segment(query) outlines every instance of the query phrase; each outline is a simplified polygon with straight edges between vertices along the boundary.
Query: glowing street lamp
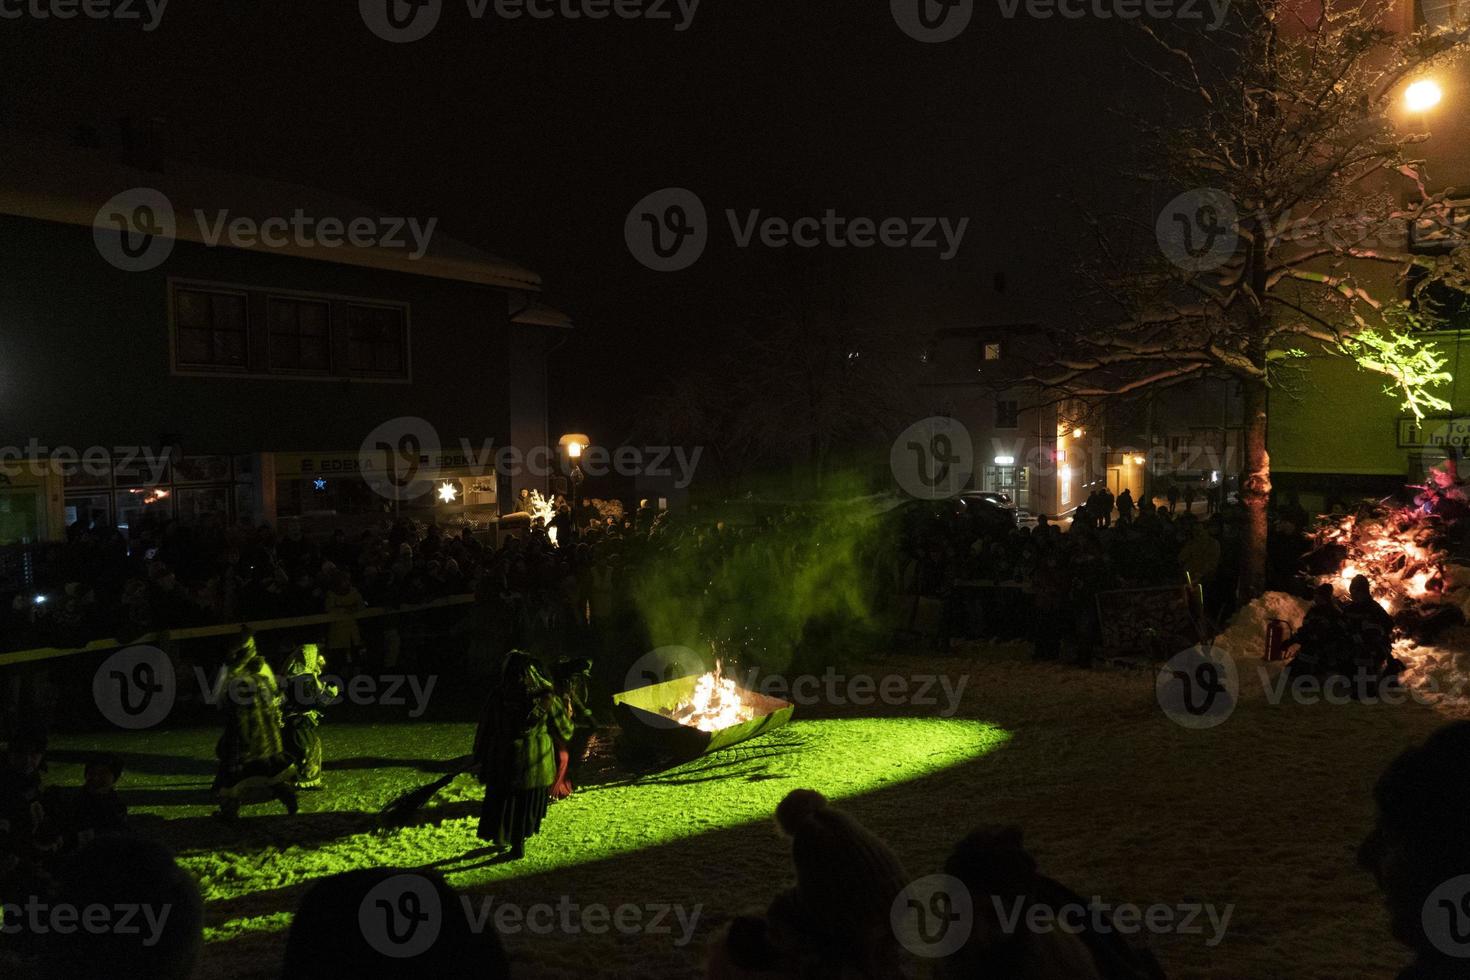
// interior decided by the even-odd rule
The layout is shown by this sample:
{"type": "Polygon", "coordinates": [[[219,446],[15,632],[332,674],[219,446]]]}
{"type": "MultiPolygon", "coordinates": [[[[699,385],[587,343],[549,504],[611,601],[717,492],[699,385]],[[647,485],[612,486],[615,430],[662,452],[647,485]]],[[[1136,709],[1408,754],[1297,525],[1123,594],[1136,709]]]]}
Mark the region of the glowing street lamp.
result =
{"type": "Polygon", "coordinates": [[[1405,90],[1405,103],[1410,111],[1422,113],[1427,111],[1440,104],[1443,98],[1443,90],[1437,82],[1428,79],[1424,79],[1413,83],[1405,90]]]}
{"type": "Polygon", "coordinates": [[[583,433],[570,433],[562,436],[559,443],[570,463],[569,481],[570,487],[571,529],[574,537],[577,533],[577,488],[585,478],[578,464],[583,452],[591,443],[590,437],[583,433]]]}

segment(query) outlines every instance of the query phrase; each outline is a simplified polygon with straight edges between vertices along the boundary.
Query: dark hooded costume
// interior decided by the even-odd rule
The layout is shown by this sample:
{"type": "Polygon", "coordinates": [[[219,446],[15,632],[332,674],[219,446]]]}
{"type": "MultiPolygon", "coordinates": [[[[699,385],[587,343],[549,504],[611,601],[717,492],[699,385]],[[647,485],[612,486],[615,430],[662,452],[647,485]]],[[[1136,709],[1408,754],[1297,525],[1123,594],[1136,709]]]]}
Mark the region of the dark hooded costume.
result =
{"type": "Polygon", "coordinates": [[[216,747],[219,766],[213,789],[220,802],[220,815],[227,818],[236,816],[242,803],[251,802],[261,794],[280,800],[293,815],[297,808],[296,795],[289,784],[296,771],[284,751],[279,691],[274,673],[257,648],[253,636],[247,631],[229,655],[225,671],[216,692],[218,702],[225,714],[225,729],[216,747]]]}
{"type": "Polygon", "coordinates": [[[518,856],[524,853],[524,841],[537,832],[548,808],[549,792],[557,777],[556,739],[569,744],[574,730],[567,703],[558,696],[529,654],[515,650],[508,657],[502,678],[485,703],[476,733],[474,753],[486,789],[477,836],[518,856]]]}
{"type": "Polygon", "coordinates": [[[305,644],[298,649],[287,665],[283,696],[284,749],[296,769],[294,785],[298,789],[316,790],[322,788],[322,741],[319,731],[323,708],[337,693],[335,687],[324,684],[321,674],[326,664],[316,644],[305,644]]]}

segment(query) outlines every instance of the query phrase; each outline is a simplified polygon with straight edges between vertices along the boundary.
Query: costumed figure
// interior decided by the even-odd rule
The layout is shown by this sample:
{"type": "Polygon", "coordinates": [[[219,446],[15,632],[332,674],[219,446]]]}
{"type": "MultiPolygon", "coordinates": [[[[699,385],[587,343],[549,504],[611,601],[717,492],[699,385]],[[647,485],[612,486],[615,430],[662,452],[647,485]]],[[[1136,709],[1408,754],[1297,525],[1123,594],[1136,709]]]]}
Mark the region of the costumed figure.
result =
{"type": "Polygon", "coordinates": [[[319,730],[323,708],[337,696],[338,690],[335,685],[324,684],[321,676],[326,664],[317,644],[303,644],[293,655],[286,667],[283,700],[284,747],[296,770],[294,785],[297,790],[319,790],[323,788],[322,773],[322,742],[319,730]]]}
{"type": "Polygon", "coordinates": [[[526,840],[537,832],[548,808],[550,789],[556,779],[556,754],[553,736],[568,744],[574,734],[570,713],[531,656],[521,650],[509,653],[502,677],[485,702],[476,734],[474,752],[485,793],[477,835],[497,848],[509,850],[511,859],[524,857],[526,840]]]}
{"type": "Polygon", "coordinates": [[[298,811],[298,799],[290,784],[296,770],[286,755],[283,742],[280,694],[275,675],[258,649],[253,635],[247,628],[229,655],[215,694],[225,714],[225,730],[217,744],[218,771],[213,788],[220,805],[218,816],[229,821],[237,817],[241,804],[271,797],[283,803],[290,815],[298,811]]]}
{"type": "Polygon", "coordinates": [[[556,739],[557,768],[550,794],[553,800],[565,799],[573,793],[574,787],[569,777],[569,771],[583,760],[592,735],[598,726],[587,704],[587,686],[592,666],[591,661],[584,659],[562,659],[553,670],[553,683],[556,693],[572,723],[573,733],[569,740],[556,739]]]}

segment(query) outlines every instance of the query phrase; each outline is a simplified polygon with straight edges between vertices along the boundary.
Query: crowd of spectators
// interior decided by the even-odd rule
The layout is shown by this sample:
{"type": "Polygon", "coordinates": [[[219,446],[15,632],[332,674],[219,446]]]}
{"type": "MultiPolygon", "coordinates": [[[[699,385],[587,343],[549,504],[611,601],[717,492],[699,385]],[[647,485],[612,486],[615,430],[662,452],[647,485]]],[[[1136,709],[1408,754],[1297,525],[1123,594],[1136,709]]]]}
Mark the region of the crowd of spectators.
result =
{"type": "MultiPolygon", "coordinates": [[[[276,620],[369,608],[394,609],[477,592],[481,587],[533,596],[557,589],[568,572],[571,552],[552,548],[542,521],[528,522],[521,536],[505,535],[497,546],[494,535],[387,517],[373,527],[352,534],[340,529],[325,537],[307,534],[299,522],[285,521],[280,528],[208,521],[194,526],[172,521],[138,523],[127,537],[115,527],[72,525],[65,541],[41,546],[34,559],[37,575],[33,588],[11,590],[0,623],[0,649],[81,645],[92,639],[115,637],[125,641],[144,634],[214,624],[276,620]]],[[[605,530],[632,533],[639,514],[622,519],[597,520],[605,530]]],[[[333,646],[356,645],[346,628],[335,631],[333,646]]],[[[553,522],[564,521],[565,504],[553,522]]]]}
{"type": "MultiPolygon", "coordinates": [[[[1101,592],[1191,584],[1202,589],[1202,614],[1220,624],[1233,612],[1245,526],[1245,509],[1235,498],[1182,510],[1177,496],[1135,504],[1130,495],[1096,490],[1063,522],[1040,517],[1034,526],[1020,526],[985,504],[946,503],[932,508],[913,508],[906,516],[901,542],[901,593],[915,597],[908,624],[943,648],[958,640],[995,637],[1032,639],[1038,658],[1072,657],[1082,664],[1090,663],[1101,629],[1096,598],[1101,592]]],[[[1291,588],[1307,546],[1305,513],[1294,500],[1272,503],[1268,552],[1268,588],[1291,588]]]]}

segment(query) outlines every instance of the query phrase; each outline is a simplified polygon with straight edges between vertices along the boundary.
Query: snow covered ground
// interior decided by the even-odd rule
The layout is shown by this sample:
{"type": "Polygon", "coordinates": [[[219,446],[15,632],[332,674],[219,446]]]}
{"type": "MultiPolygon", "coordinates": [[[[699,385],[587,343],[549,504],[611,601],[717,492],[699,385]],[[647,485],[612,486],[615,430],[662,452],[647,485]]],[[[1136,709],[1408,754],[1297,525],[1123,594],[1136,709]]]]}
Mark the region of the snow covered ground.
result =
{"type": "MultiPolygon", "coordinates": [[[[691,942],[672,934],[567,933],[507,935],[518,977],[699,977],[706,943],[733,914],[762,906],[789,878],[789,862],[770,816],[775,801],[798,785],[821,789],[891,842],[914,877],[936,872],[954,841],[980,822],[1019,823],[1046,873],[1110,902],[1233,905],[1224,941],[1211,947],[1200,933],[1144,936],[1174,978],[1389,976],[1401,963],[1370,877],[1354,868],[1354,850],[1372,822],[1371,784],[1388,759],[1444,721],[1443,711],[1411,700],[1401,705],[1274,704],[1246,694],[1226,724],[1195,732],[1169,722],[1155,700],[1153,674],[1140,671],[1084,671],[1030,662],[1022,645],[968,647],[957,658],[892,658],[868,666],[871,676],[944,674],[967,682],[957,716],[944,719],[933,706],[802,706],[792,727],[673,772],[634,781],[603,750],[586,786],[553,809],[524,862],[487,865],[473,834],[478,786],[462,777],[411,827],[381,831],[374,814],[392,796],[432,779],[468,747],[470,725],[447,723],[327,725],[328,790],[304,797],[303,813],[289,818],[274,804],[255,808],[234,828],[208,817],[214,732],[200,729],[55,739],[52,782],[77,782],[80,752],[100,744],[128,755],[123,787],[141,829],[175,846],[208,895],[209,940],[199,978],[273,978],[291,913],[312,878],[361,866],[434,866],[464,891],[499,903],[666,904],[699,910],[691,942]]],[[[1291,611],[1282,597],[1265,600],[1220,638],[1256,670],[1266,618],[1291,611]]]]}

